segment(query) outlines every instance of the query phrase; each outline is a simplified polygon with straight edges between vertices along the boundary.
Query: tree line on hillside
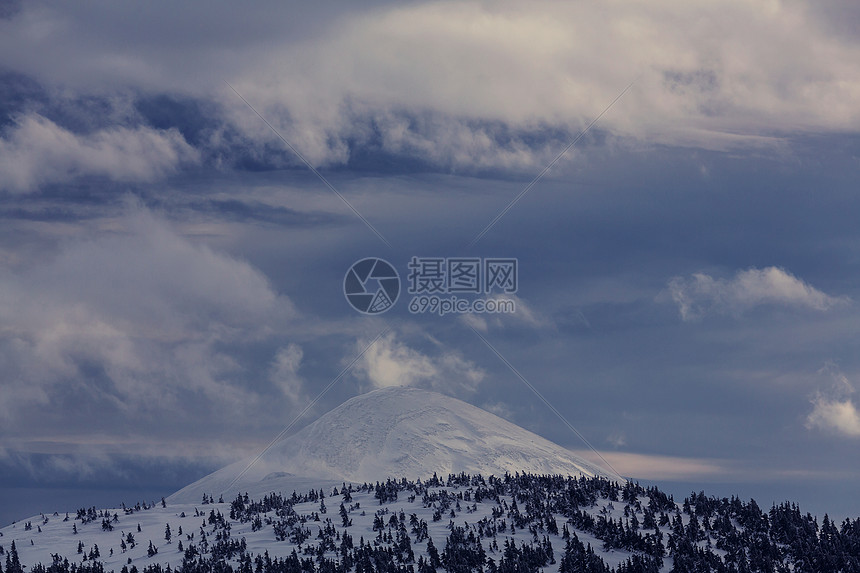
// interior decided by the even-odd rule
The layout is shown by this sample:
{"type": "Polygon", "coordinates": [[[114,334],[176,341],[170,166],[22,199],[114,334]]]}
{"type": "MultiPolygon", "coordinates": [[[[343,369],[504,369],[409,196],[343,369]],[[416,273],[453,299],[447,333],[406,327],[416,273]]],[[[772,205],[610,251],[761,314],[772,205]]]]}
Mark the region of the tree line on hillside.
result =
{"type": "MultiPolygon", "coordinates": [[[[661,570],[674,572],[761,573],[860,572],[860,518],[836,524],[826,514],[821,522],[792,503],[775,504],[765,512],[752,500],[718,498],[695,492],[680,503],[656,488],[595,478],[518,474],[499,477],[461,474],[415,481],[395,480],[334,488],[327,497],[321,489],[289,496],[273,493],[256,500],[241,494],[228,504],[195,514],[206,518],[197,535],[177,533],[182,560],[175,568],[153,563],[139,570],[131,564],[114,573],[290,573],[297,572],[366,573],[532,573],[555,570],[561,573],[653,573],[661,570]],[[289,555],[251,554],[244,538],[233,537],[232,529],[239,524],[249,524],[252,531],[271,530],[274,541],[294,544],[289,555]],[[352,515],[373,511],[371,534],[355,540],[352,515]],[[608,551],[622,551],[626,557],[613,568],[604,559],[608,551]],[[432,522],[447,523],[444,538],[428,534],[432,522]],[[352,498],[360,494],[378,509],[363,507],[352,498]],[[300,513],[295,506],[310,503],[317,509],[300,513]],[[326,501],[339,511],[328,513],[326,501]]],[[[102,563],[95,558],[79,564],[55,554],[51,564],[33,566],[28,573],[104,573],[102,563]]],[[[13,542],[0,573],[24,573],[13,542]]],[[[94,510],[79,511],[77,519],[110,523],[114,516],[94,510]]],[[[168,524],[164,537],[171,545],[173,535],[168,524]]],[[[150,542],[151,556],[159,549],[150,542]]]]}

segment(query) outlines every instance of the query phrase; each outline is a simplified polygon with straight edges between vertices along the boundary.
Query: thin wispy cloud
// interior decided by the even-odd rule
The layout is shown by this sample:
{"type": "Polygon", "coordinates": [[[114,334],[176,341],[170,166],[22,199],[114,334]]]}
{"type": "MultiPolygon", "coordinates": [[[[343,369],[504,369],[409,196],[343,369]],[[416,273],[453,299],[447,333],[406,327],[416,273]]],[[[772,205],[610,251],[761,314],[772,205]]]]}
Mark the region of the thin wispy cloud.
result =
{"type": "Polygon", "coordinates": [[[557,327],[551,317],[538,310],[534,306],[515,294],[500,294],[496,293],[489,298],[495,301],[511,301],[516,312],[479,314],[469,313],[462,314],[458,317],[459,321],[482,332],[487,332],[490,327],[499,328],[511,328],[522,327],[537,331],[552,331],[557,327]]]}
{"type": "Polygon", "coordinates": [[[278,350],[270,368],[270,379],[292,403],[299,404],[304,398],[305,382],[299,375],[303,354],[301,347],[296,344],[291,344],[278,350]]]}
{"type": "Polygon", "coordinates": [[[773,305],[808,309],[818,311],[825,311],[835,306],[849,304],[849,298],[831,296],[817,289],[783,269],[776,267],[769,267],[761,269],[755,268],[739,271],[730,279],[715,278],[705,273],[696,273],[688,277],[674,277],[668,286],[672,299],[677,305],[682,321],[694,321],[709,315],[728,314],[737,316],[753,308],[764,305],[773,305]]]}

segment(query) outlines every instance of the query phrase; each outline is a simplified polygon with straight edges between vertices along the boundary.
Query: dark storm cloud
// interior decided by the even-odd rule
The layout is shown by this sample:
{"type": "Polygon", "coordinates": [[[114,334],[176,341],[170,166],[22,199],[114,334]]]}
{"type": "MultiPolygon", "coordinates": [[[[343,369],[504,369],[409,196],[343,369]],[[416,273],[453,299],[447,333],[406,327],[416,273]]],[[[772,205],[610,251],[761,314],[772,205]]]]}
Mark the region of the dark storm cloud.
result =
{"type": "Polygon", "coordinates": [[[825,0],[811,5],[811,14],[822,22],[830,30],[849,40],[856,37],[856,32],[860,24],[860,7],[857,3],[850,0],[825,0]]]}
{"type": "Polygon", "coordinates": [[[17,15],[21,11],[23,0],[0,0],[0,19],[10,19],[17,15]]]}
{"type": "Polygon", "coordinates": [[[62,93],[46,86],[31,75],[3,67],[0,72],[0,124],[7,130],[21,118],[30,115],[38,115],[46,118],[63,128],[77,134],[85,134],[119,124],[126,125],[138,125],[142,122],[129,113],[128,98],[124,93],[62,93]]]}
{"type": "Polygon", "coordinates": [[[36,109],[45,105],[49,98],[38,82],[25,74],[4,69],[0,69],[0,127],[6,127],[13,122],[14,117],[29,109],[36,109]]]}

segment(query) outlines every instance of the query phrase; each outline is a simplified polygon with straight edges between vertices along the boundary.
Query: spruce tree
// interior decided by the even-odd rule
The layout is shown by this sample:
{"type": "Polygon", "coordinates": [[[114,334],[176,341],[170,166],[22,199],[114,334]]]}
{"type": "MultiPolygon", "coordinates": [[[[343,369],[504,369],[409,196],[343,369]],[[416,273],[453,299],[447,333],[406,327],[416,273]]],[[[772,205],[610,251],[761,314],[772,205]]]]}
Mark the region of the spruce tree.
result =
{"type": "Polygon", "coordinates": [[[429,559],[430,567],[434,570],[441,566],[441,560],[438,551],[433,542],[432,538],[429,538],[427,546],[427,551],[429,559]]]}
{"type": "Polygon", "coordinates": [[[6,573],[23,573],[23,569],[20,563],[15,542],[13,541],[9,552],[6,557],[6,573]]]}

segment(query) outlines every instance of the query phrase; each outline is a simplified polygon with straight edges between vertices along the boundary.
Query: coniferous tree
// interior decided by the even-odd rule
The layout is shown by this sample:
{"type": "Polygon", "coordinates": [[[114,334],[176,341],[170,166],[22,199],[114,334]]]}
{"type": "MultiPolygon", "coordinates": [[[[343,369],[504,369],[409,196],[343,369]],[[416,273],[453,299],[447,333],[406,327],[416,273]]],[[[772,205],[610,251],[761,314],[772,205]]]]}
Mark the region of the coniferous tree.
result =
{"type": "Polygon", "coordinates": [[[343,503],[341,503],[339,513],[342,520],[342,525],[344,528],[348,527],[352,525],[352,521],[349,519],[347,511],[343,503]]]}
{"type": "Polygon", "coordinates": [[[427,546],[427,550],[429,561],[429,565],[434,571],[441,566],[441,559],[437,549],[434,544],[432,538],[429,538],[427,546]]]}
{"type": "Polygon", "coordinates": [[[7,554],[6,559],[6,573],[23,573],[23,569],[20,562],[15,542],[13,540],[10,550],[7,554]]]}

